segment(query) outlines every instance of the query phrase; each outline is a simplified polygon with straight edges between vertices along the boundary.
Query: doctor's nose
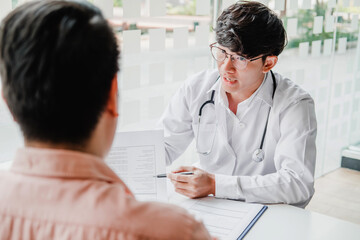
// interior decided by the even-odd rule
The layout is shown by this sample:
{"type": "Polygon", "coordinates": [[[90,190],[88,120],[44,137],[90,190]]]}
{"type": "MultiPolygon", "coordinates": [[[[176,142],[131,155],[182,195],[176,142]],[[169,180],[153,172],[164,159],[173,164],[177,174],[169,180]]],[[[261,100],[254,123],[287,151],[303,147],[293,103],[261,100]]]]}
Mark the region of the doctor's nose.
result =
{"type": "Polygon", "coordinates": [[[222,67],[224,71],[234,73],[236,70],[235,66],[233,64],[232,60],[230,56],[227,56],[222,63],[221,66],[222,67]]]}

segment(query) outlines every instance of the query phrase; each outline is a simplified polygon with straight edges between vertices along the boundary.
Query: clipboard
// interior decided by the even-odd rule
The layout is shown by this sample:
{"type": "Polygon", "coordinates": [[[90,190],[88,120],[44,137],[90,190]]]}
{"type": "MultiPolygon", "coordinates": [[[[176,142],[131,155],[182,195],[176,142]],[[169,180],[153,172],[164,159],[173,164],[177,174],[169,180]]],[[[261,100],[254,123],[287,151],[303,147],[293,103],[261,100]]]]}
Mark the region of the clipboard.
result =
{"type": "Polygon", "coordinates": [[[268,208],[267,206],[263,206],[262,208],[250,223],[241,234],[237,239],[238,240],[242,240],[245,236],[255,224],[257,221],[268,208]]]}
{"type": "Polygon", "coordinates": [[[244,238],[246,234],[247,234],[268,208],[267,206],[260,204],[237,201],[226,199],[222,199],[211,197],[211,196],[199,199],[188,199],[176,193],[172,193],[171,202],[183,207],[195,216],[195,218],[203,222],[205,226],[211,235],[220,239],[227,240],[240,240],[244,238]]]}

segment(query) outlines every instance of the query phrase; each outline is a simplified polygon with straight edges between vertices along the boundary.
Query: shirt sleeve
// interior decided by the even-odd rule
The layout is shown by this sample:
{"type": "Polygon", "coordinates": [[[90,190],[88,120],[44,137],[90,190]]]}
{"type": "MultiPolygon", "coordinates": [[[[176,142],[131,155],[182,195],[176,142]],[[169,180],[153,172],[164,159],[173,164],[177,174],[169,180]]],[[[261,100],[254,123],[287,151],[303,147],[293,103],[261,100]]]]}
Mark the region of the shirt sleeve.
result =
{"type": "Polygon", "coordinates": [[[179,157],[187,148],[193,139],[194,135],[192,128],[192,117],[189,110],[189,104],[187,99],[189,99],[189,94],[186,93],[186,85],[184,84],[176,93],[171,100],[165,111],[162,116],[157,126],[164,129],[165,155],[166,160],[166,164],[169,165],[179,157]]]}
{"type": "Polygon", "coordinates": [[[314,105],[312,98],[307,98],[292,104],[282,111],[279,116],[280,126],[280,138],[276,146],[274,157],[274,164],[277,172],[265,175],[241,176],[225,176],[217,175],[215,179],[217,181],[216,186],[216,196],[235,199],[243,199],[247,202],[274,203],[284,203],[291,204],[303,207],[309,202],[314,192],[314,172],[316,156],[316,148],[315,144],[317,128],[314,105]]]}

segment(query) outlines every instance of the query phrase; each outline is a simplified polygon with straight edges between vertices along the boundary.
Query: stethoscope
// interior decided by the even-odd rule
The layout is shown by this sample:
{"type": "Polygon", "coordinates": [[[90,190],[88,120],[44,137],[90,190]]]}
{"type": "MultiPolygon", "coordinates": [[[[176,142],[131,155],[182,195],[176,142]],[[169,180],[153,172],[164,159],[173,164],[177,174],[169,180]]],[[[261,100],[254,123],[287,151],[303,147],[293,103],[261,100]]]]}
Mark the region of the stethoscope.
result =
{"type": "MultiPolygon", "coordinates": [[[[215,90],[212,90],[210,100],[204,102],[201,106],[199,110],[199,116],[197,134],[196,141],[196,145],[198,153],[205,155],[209,155],[212,150],[214,142],[215,136],[214,136],[210,149],[207,151],[200,151],[199,149],[199,145],[198,141],[199,137],[199,131],[203,109],[207,104],[215,104],[214,100],[215,90]]],[[[270,106],[268,113],[266,122],[261,141],[259,148],[258,148],[253,152],[252,156],[252,160],[258,163],[263,161],[265,157],[265,153],[263,149],[263,146],[267,130],[268,122],[271,110],[270,106]]],[[[272,99],[274,99],[274,97],[277,86],[273,72],[270,69],[270,72],[272,76],[273,86],[274,86],[272,95],[272,99]]],[[[221,77],[219,76],[216,81],[221,77]]]]}

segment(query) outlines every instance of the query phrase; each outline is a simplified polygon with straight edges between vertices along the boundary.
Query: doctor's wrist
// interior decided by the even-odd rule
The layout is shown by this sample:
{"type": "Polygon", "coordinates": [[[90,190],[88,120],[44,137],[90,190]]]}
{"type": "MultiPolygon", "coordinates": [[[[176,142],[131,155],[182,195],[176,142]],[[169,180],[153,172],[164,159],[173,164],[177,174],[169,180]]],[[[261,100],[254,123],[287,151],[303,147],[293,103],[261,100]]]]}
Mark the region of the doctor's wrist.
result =
{"type": "Polygon", "coordinates": [[[215,197],[216,185],[215,178],[215,174],[210,174],[209,172],[210,184],[211,182],[210,186],[211,184],[210,193],[208,194],[213,194],[215,197]]]}

